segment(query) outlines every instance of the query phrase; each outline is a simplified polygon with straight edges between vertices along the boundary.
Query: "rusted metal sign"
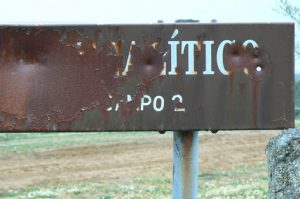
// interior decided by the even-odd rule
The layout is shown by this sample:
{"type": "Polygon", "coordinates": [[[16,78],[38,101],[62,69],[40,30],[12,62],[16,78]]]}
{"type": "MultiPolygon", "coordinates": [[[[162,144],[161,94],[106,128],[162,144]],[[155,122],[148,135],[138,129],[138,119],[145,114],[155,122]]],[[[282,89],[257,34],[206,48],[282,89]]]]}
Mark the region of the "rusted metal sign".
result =
{"type": "Polygon", "coordinates": [[[294,126],[294,24],[168,24],[158,24],[156,25],[116,25],[94,26],[34,26],[30,27],[10,26],[0,26],[0,131],[104,131],[127,130],[181,130],[250,129],[280,129],[294,126]]]}

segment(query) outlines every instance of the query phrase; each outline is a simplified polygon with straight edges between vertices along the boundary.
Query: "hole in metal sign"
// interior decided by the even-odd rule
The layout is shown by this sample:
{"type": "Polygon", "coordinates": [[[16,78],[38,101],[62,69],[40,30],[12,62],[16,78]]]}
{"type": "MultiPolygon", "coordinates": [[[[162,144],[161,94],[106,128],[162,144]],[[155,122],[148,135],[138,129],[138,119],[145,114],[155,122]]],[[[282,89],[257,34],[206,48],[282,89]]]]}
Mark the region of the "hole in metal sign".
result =
{"type": "Polygon", "coordinates": [[[239,53],[238,49],[234,49],[232,53],[234,56],[238,56],[239,54],[239,53]]]}
{"type": "Polygon", "coordinates": [[[258,72],[261,72],[262,71],[262,67],[260,66],[256,66],[256,69],[254,69],[258,72]]]}
{"type": "Polygon", "coordinates": [[[151,58],[147,58],[145,61],[145,64],[148,65],[152,65],[153,64],[153,60],[151,58]]]}

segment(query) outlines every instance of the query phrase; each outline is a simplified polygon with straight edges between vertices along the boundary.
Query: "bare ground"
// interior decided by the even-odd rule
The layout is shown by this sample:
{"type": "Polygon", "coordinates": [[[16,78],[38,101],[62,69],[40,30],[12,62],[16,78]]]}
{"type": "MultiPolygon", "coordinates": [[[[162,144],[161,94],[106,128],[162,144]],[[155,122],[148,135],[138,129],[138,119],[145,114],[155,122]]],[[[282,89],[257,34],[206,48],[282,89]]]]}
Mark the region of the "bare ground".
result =
{"type": "MultiPolygon", "coordinates": [[[[7,191],[11,189],[21,189],[30,186],[37,186],[45,184],[66,183],[81,181],[102,181],[114,179],[122,179],[155,175],[163,175],[172,177],[172,137],[170,132],[167,135],[155,136],[151,139],[142,142],[136,141],[126,141],[118,143],[104,143],[97,145],[90,145],[75,147],[59,148],[48,150],[40,150],[23,155],[13,153],[0,156],[0,192],[7,191]]],[[[217,169],[225,169],[232,168],[239,165],[249,165],[265,161],[265,147],[269,138],[274,136],[280,133],[280,131],[240,131],[236,132],[222,132],[214,134],[199,132],[199,142],[200,140],[199,151],[200,170],[217,169]]]]}

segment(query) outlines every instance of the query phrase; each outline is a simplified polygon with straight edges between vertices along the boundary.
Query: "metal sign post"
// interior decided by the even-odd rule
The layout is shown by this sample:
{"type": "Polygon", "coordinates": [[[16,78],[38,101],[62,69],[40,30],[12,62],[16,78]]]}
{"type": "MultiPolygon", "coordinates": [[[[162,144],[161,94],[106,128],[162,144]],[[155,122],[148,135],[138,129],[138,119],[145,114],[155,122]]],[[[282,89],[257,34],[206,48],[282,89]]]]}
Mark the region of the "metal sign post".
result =
{"type": "Polygon", "coordinates": [[[198,131],[174,131],[173,140],[173,199],[196,199],[198,190],[198,131]]]}

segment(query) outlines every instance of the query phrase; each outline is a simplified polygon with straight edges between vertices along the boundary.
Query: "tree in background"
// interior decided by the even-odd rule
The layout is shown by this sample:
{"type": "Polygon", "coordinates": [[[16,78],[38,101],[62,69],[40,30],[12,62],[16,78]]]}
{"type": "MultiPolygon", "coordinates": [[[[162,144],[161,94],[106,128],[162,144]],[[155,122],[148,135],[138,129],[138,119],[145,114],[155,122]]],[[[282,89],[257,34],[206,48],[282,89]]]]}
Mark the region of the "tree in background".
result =
{"type": "MultiPolygon", "coordinates": [[[[300,26],[300,8],[294,5],[288,0],[279,0],[279,9],[278,11],[284,15],[289,17],[295,21],[296,25],[300,26]]],[[[300,55],[300,44],[298,41],[296,44],[296,53],[299,57],[300,55]]]]}
{"type": "MultiPolygon", "coordinates": [[[[293,4],[292,4],[290,0],[279,0],[279,10],[276,11],[278,11],[282,14],[289,17],[294,20],[296,26],[300,27],[300,7],[296,6],[293,4]]],[[[300,118],[300,108],[299,110],[300,104],[300,82],[299,80],[295,82],[295,112],[296,118],[300,118]]],[[[296,42],[296,47],[295,48],[296,54],[298,57],[299,59],[300,55],[300,44],[299,42],[296,42]]],[[[297,41],[297,33],[296,35],[296,41],[297,41]]]]}

